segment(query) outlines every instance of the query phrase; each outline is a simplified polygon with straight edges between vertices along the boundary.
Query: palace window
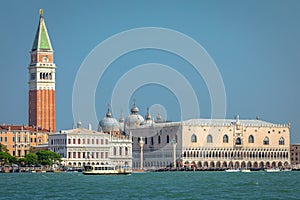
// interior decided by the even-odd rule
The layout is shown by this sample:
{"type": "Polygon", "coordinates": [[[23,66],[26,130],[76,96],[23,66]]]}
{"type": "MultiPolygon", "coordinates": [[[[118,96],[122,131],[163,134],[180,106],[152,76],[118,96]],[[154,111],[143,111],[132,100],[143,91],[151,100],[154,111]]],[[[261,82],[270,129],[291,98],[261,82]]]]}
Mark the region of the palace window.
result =
{"type": "Polygon", "coordinates": [[[225,134],[223,137],[223,143],[228,143],[228,135],[225,134]]]}
{"type": "Polygon", "coordinates": [[[284,138],[282,136],[279,141],[279,145],[284,145],[284,138]]]}
{"type": "Polygon", "coordinates": [[[115,146],[113,149],[113,155],[115,156],[117,151],[115,146]]]}
{"type": "Polygon", "coordinates": [[[162,143],[161,142],[161,136],[158,136],[158,144],[162,143]]]}
{"type": "Polygon", "coordinates": [[[129,155],[128,154],[128,147],[125,147],[125,156],[129,155]]]}
{"type": "Polygon", "coordinates": [[[119,155],[122,155],[122,147],[119,147],[119,155]]]}
{"type": "Polygon", "coordinates": [[[191,137],[191,141],[192,143],[196,143],[197,141],[197,137],[194,133],[191,137]]]}
{"type": "Polygon", "coordinates": [[[73,139],[73,144],[76,144],[76,139],[73,139]]]}
{"type": "Polygon", "coordinates": [[[266,136],[264,140],[263,141],[264,146],[265,145],[269,145],[269,138],[267,137],[266,136]]]}
{"type": "Polygon", "coordinates": [[[241,143],[242,143],[240,138],[237,138],[236,141],[236,145],[241,145],[241,143]]]}
{"type": "Polygon", "coordinates": [[[151,145],[154,145],[154,140],[152,136],[151,139],[151,145]]]}
{"type": "Polygon", "coordinates": [[[167,143],[169,143],[169,135],[167,135],[167,139],[166,137],[167,140],[167,143]]]}
{"type": "Polygon", "coordinates": [[[253,135],[250,135],[248,139],[248,143],[254,143],[254,139],[253,135]]]}
{"type": "Polygon", "coordinates": [[[213,143],[213,137],[210,135],[208,135],[207,138],[207,143],[213,143]]]}
{"type": "Polygon", "coordinates": [[[80,144],[80,139],[78,139],[78,144],[80,144]]]}
{"type": "Polygon", "coordinates": [[[145,144],[147,144],[147,137],[145,137],[145,144]]]}

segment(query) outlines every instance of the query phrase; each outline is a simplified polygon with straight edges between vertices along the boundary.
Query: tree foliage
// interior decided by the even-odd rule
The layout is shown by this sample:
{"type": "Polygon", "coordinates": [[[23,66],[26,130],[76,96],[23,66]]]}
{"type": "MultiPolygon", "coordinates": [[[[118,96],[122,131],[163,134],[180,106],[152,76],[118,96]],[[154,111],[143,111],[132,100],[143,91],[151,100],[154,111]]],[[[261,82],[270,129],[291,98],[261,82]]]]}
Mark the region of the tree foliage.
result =
{"type": "Polygon", "coordinates": [[[47,150],[41,150],[36,153],[37,157],[37,162],[41,164],[42,165],[49,165],[49,166],[53,164],[54,163],[61,162],[61,156],[58,154],[54,152],[47,150]]]}
{"type": "Polygon", "coordinates": [[[0,161],[2,165],[11,164],[16,162],[17,160],[17,159],[9,154],[10,153],[4,152],[0,152],[0,161]]]}
{"type": "Polygon", "coordinates": [[[33,153],[30,153],[26,155],[25,160],[26,164],[30,165],[34,165],[37,164],[38,158],[38,156],[37,155],[33,153]]]}
{"type": "Polygon", "coordinates": [[[6,146],[0,143],[0,152],[4,152],[8,153],[8,150],[6,146]]]}

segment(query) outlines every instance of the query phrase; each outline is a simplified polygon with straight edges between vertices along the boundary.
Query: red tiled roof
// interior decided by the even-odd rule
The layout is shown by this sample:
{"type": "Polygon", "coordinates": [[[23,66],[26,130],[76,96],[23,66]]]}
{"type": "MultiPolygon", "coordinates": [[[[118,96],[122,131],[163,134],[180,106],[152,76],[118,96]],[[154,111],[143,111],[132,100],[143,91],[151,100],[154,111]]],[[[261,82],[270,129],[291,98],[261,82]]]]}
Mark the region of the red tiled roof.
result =
{"type": "Polygon", "coordinates": [[[32,127],[34,126],[18,125],[0,125],[0,130],[9,130],[9,129],[13,131],[16,130],[20,130],[24,129],[22,130],[32,131],[45,132],[49,132],[49,130],[40,128],[32,127]]]}

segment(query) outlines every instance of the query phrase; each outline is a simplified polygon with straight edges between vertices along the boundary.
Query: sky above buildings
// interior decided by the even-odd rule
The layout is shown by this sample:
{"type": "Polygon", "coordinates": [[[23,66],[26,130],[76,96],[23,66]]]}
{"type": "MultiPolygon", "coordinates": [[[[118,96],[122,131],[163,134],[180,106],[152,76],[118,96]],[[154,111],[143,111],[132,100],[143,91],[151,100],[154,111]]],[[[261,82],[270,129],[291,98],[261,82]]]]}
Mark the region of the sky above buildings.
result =
{"type": "MultiPolygon", "coordinates": [[[[18,1],[1,1],[0,14],[0,54],[1,78],[0,123],[11,124],[27,124],[28,98],[28,74],[29,54],[38,24],[40,7],[44,9],[45,20],[55,54],[56,72],[56,89],[57,123],[58,129],[68,129],[79,119],[83,121],[83,126],[87,126],[86,122],[77,115],[73,121],[72,96],[77,75],[94,48],[103,47],[102,42],[122,32],[147,27],[161,28],[177,32],[193,40],[203,47],[215,64],[220,77],[210,71],[210,83],[205,74],[196,70],[188,59],[180,57],[173,52],[155,48],[145,48],[132,51],[125,54],[116,56],[100,77],[97,72],[89,71],[90,75],[84,76],[87,91],[92,87],[97,87],[93,97],[96,116],[99,120],[104,117],[107,110],[107,103],[123,102],[113,107],[114,117],[118,118],[121,112],[126,117],[134,98],[143,117],[148,106],[153,118],[160,111],[167,120],[177,121],[183,119],[199,117],[193,112],[183,114],[181,107],[190,110],[198,110],[201,118],[211,118],[214,101],[225,106],[227,118],[232,118],[239,113],[240,119],[253,119],[257,116],[264,120],[276,123],[291,123],[291,143],[300,143],[300,95],[299,91],[300,55],[299,1],[174,1],[57,1],[18,1]],[[214,88],[213,82],[219,82],[220,78],[225,90],[226,102],[213,95],[221,88],[214,88]],[[99,80],[96,85],[89,85],[94,73],[99,80]],[[114,94],[117,87],[128,96],[119,97],[120,91],[114,94]],[[130,88],[126,78],[135,83],[135,89],[130,88]],[[194,97],[198,99],[198,109],[192,102],[194,97]],[[155,72],[157,77],[146,70],[147,66],[155,72]],[[143,64],[156,63],[161,65],[156,67],[143,64]],[[162,84],[164,79],[173,81],[162,84]],[[144,70],[136,70],[142,66],[144,70]],[[194,96],[188,91],[194,91],[194,96]]],[[[120,47],[115,43],[111,46],[105,46],[112,55],[122,47],[124,40],[120,35],[120,47]]],[[[137,35],[136,40],[144,41],[152,37],[145,34],[137,35]]],[[[100,67],[107,54],[96,54],[100,67]]],[[[80,108],[89,107],[90,100],[87,100],[80,108]]],[[[198,52],[190,47],[189,54],[198,52]]],[[[179,44],[179,40],[174,40],[173,44],[179,44]]],[[[94,130],[98,126],[93,122],[94,130]]]]}

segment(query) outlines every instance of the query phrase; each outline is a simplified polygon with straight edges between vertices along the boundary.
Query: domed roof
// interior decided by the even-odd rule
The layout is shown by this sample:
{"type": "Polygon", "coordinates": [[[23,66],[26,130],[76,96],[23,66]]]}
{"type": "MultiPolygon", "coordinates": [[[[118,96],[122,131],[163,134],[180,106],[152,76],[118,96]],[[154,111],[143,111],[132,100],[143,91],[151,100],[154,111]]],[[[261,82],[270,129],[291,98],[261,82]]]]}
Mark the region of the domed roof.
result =
{"type": "Polygon", "coordinates": [[[148,125],[149,126],[154,124],[154,122],[151,118],[151,116],[149,112],[149,108],[147,108],[147,112],[145,116],[145,121],[140,124],[143,125],[148,125]]]}
{"type": "Polygon", "coordinates": [[[137,106],[136,105],[135,100],[133,106],[131,109],[131,113],[127,118],[126,116],[125,122],[125,126],[128,127],[136,127],[141,125],[141,124],[144,120],[144,119],[139,113],[138,115],[139,110],[137,106]]]}
{"type": "Polygon", "coordinates": [[[102,120],[100,120],[98,128],[98,131],[101,131],[101,128],[103,132],[116,132],[120,131],[120,125],[118,121],[114,118],[111,117],[110,109],[108,107],[108,110],[106,114],[106,118],[105,116],[102,120]]]}
{"type": "Polygon", "coordinates": [[[143,121],[144,123],[144,118],[139,114],[131,114],[127,117],[126,117],[125,121],[125,125],[128,127],[135,127],[140,126],[143,121]]]}
{"type": "Polygon", "coordinates": [[[139,111],[138,107],[137,107],[135,102],[134,101],[133,107],[131,109],[131,113],[133,114],[137,114],[139,111]]]}

